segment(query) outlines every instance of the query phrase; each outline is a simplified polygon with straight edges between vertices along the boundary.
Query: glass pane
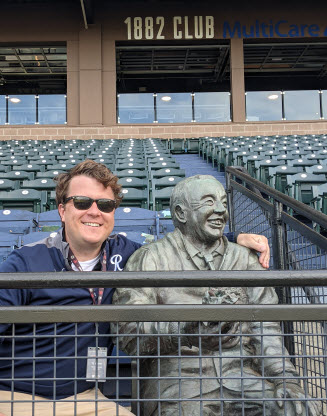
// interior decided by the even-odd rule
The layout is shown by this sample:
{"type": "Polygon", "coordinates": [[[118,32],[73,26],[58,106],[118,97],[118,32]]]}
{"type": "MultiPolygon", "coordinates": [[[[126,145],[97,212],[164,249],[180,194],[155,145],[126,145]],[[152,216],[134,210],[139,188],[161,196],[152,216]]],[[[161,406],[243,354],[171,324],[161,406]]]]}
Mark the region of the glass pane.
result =
{"type": "Polygon", "coordinates": [[[20,59],[22,60],[39,61],[43,61],[44,59],[43,55],[19,55],[20,59]]]}
{"type": "Polygon", "coordinates": [[[34,95],[9,95],[8,108],[9,124],[35,124],[36,120],[36,99],[34,95]]]}
{"type": "Polygon", "coordinates": [[[247,121],[269,121],[282,120],[282,106],[281,91],[257,91],[253,92],[246,92],[246,117],[247,121]]]}
{"type": "Polygon", "coordinates": [[[152,93],[150,94],[120,94],[118,100],[118,105],[119,123],[153,123],[154,119],[154,98],[152,93]]]}
{"type": "Polygon", "coordinates": [[[157,119],[159,123],[188,123],[192,121],[192,97],[190,93],[162,93],[157,95],[157,119]]]}
{"type": "Polygon", "coordinates": [[[230,96],[229,92],[205,92],[203,93],[195,93],[194,103],[195,119],[196,122],[219,122],[230,121],[230,96]]]}
{"type": "Polygon", "coordinates": [[[6,120],[6,100],[5,95],[0,95],[0,124],[3,125],[5,124],[6,120]]]}
{"type": "Polygon", "coordinates": [[[311,120],[320,119],[320,111],[319,92],[316,90],[312,90],[308,91],[285,91],[284,98],[285,116],[286,120],[311,120]]]}
{"type": "Polygon", "coordinates": [[[321,93],[322,101],[322,110],[324,119],[327,119],[327,90],[322,90],[322,95],[321,93]]]}
{"type": "Polygon", "coordinates": [[[39,95],[38,104],[38,116],[39,124],[65,124],[66,120],[66,100],[65,95],[61,94],[62,95],[39,95]]]}

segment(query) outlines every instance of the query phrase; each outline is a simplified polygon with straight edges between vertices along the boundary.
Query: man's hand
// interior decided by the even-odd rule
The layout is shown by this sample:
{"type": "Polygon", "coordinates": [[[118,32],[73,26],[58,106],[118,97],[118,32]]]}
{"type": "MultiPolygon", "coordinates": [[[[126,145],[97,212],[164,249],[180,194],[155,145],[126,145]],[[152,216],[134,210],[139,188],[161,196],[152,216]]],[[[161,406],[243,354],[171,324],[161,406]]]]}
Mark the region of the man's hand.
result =
{"type": "Polygon", "coordinates": [[[296,384],[290,383],[285,382],[285,389],[284,387],[284,383],[278,385],[275,390],[275,398],[290,398],[295,400],[293,401],[277,401],[277,403],[280,408],[287,407],[291,405],[295,411],[296,416],[302,416],[306,415],[313,416],[321,416],[322,407],[320,402],[316,401],[308,400],[307,402],[308,414],[306,411],[306,407],[305,398],[310,398],[310,396],[306,396],[303,390],[300,385],[296,384]]]}
{"type": "Polygon", "coordinates": [[[259,259],[260,264],[265,268],[269,268],[270,252],[269,243],[268,245],[268,240],[265,236],[254,234],[243,234],[243,233],[238,235],[237,239],[237,243],[248,248],[256,251],[261,253],[259,259]]]}

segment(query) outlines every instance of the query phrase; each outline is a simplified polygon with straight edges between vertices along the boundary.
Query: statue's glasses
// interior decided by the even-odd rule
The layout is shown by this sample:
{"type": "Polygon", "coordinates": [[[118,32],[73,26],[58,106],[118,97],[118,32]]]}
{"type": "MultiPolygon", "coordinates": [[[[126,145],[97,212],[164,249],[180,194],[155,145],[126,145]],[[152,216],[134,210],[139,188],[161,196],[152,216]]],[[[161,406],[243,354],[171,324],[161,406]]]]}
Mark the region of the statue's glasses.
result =
{"type": "Polygon", "coordinates": [[[71,200],[72,200],[75,208],[79,210],[86,210],[90,208],[95,201],[96,203],[98,208],[101,212],[108,213],[112,212],[116,207],[116,202],[115,200],[102,198],[103,199],[93,199],[89,197],[85,196],[73,196],[66,198],[64,202],[65,204],[71,200]]]}

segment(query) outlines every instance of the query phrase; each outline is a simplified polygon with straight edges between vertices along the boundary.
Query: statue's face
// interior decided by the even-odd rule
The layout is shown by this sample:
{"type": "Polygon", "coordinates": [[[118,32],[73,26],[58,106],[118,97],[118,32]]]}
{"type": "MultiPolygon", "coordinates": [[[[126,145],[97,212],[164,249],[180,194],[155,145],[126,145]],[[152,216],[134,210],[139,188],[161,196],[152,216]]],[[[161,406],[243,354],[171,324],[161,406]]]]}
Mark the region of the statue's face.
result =
{"type": "Polygon", "coordinates": [[[189,206],[186,210],[186,233],[191,237],[194,242],[198,241],[202,243],[212,243],[222,237],[225,226],[228,219],[227,204],[227,199],[225,191],[221,184],[214,180],[207,179],[199,181],[198,186],[189,188],[189,197],[188,195],[189,206]]]}

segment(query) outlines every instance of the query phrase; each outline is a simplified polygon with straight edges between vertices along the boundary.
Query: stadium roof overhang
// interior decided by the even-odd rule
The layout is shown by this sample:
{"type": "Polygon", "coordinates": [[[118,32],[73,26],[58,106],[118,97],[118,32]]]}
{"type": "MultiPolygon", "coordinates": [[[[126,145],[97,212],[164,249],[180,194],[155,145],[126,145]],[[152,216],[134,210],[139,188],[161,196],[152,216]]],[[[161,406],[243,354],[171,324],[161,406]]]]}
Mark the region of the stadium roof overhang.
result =
{"type": "MultiPolygon", "coordinates": [[[[117,42],[116,49],[116,59],[118,92],[135,92],[139,90],[160,92],[161,89],[172,91],[229,90],[230,78],[230,50],[229,41],[216,39],[208,41],[159,41],[151,43],[139,41],[117,42]]],[[[275,89],[304,89],[327,88],[327,40],[318,38],[280,41],[269,39],[244,40],[244,65],[246,89],[250,90],[275,89]]],[[[63,93],[66,89],[67,65],[66,44],[27,45],[23,43],[12,45],[0,44],[0,85],[5,94],[15,88],[15,93],[63,93]]],[[[102,2],[93,0],[6,0],[1,4],[13,6],[18,10],[20,5],[30,6],[62,3],[64,9],[72,6],[85,28],[94,23],[95,8],[102,2]]]]}

